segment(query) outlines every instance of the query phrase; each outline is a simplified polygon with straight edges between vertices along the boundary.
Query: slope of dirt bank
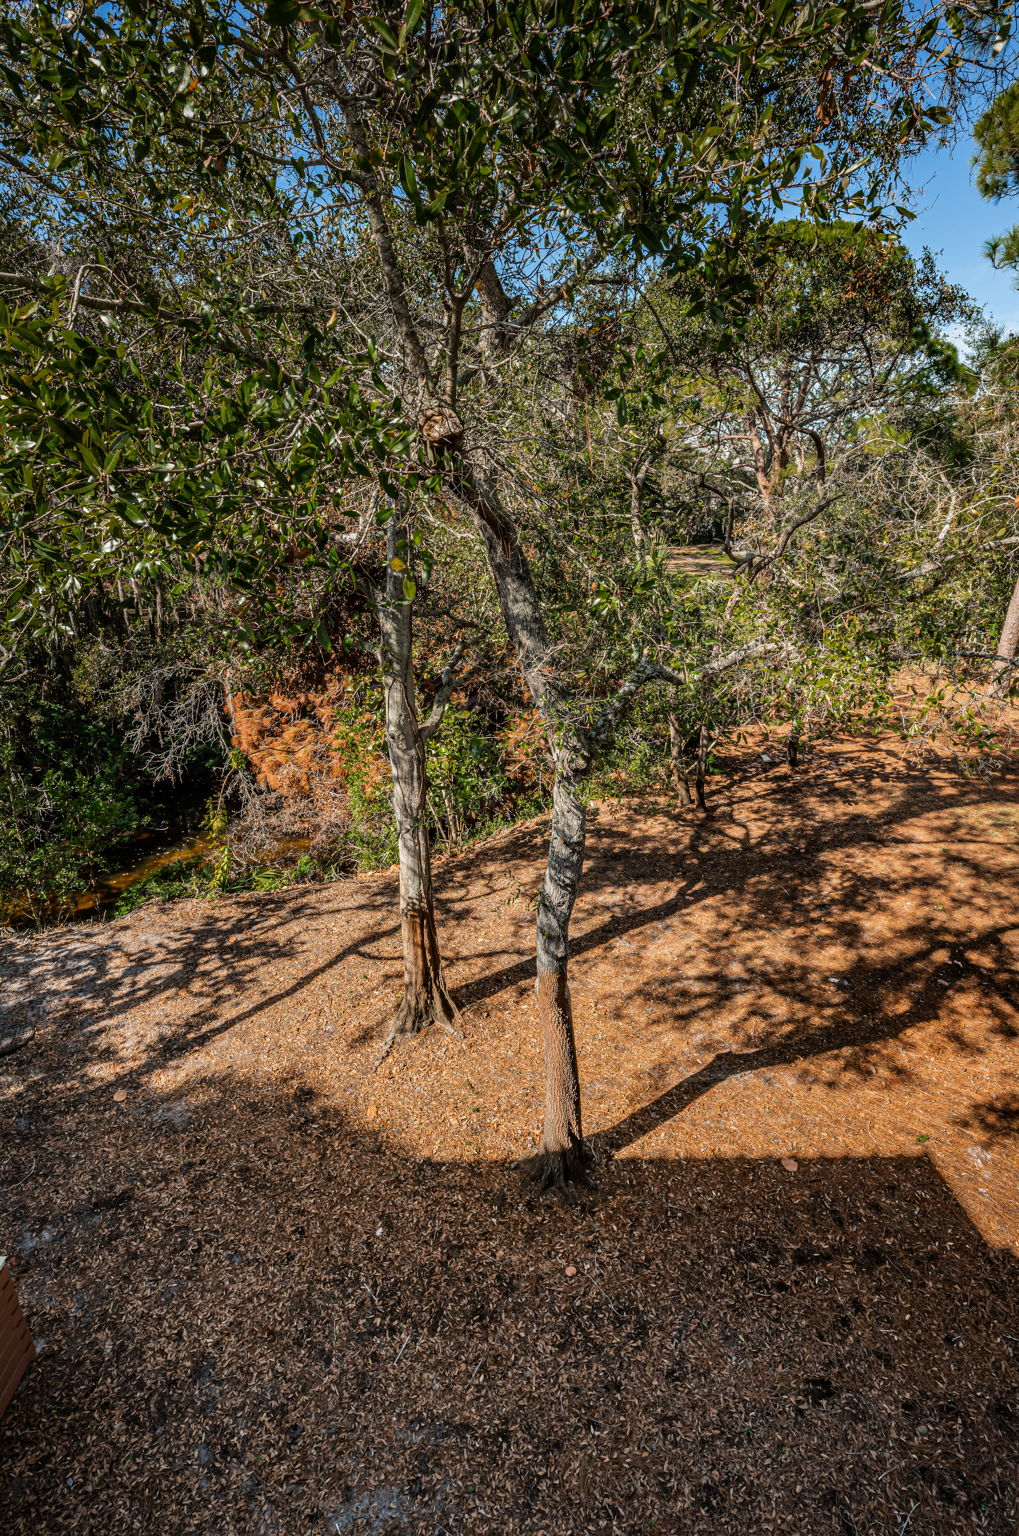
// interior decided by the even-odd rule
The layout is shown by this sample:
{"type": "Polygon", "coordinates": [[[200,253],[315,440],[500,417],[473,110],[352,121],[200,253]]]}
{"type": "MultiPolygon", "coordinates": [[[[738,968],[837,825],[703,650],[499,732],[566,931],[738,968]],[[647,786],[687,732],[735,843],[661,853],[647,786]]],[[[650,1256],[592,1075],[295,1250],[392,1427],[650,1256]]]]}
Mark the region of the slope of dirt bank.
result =
{"type": "Polygon", "coordinates": [[[1019,1513],[1017,944],[1018,793],[1011,775],[985,785],[940,769],[908,772],[890,746],[836,743],[796,775],[746,759],[705,817],[649,806],[599,807],[576,925],[575,1001],[588,1130],[600,1155],[597,1194],[571,1212],[524,1191],[510,1161],[532,1146],[542,1096],[529,958],[542,829],[524,826],[438,865],[443,943],[464,1010],[464,1042],[427,1034],[371,1071],[400,976],[393,875],[221,901],[147,907],[111,926],[59,930],[5,947],[8,1017],[36,1025],[31,1043],[0,1061],[0,1135],[5,1159],[0,1250],[10,1252],[41,1354],[0,1424],[0,1516],[10,1532],[337,1533],[838,1533],[1014,1533],[1019,1513]]]}

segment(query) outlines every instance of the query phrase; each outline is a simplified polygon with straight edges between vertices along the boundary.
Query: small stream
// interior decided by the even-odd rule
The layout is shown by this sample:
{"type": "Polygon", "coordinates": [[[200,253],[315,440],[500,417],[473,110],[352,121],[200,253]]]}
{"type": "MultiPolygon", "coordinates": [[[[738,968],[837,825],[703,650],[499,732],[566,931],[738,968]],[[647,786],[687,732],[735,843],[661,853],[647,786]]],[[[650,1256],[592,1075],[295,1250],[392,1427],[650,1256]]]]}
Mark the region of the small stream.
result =
{"type": "MultiPolygon", "coordinates": [[[[97,879],[93,885],[69,897],[53,900],[34,909],[30,900],[16,898],[0,905],[0,926],[33,929],[44,926],[85,920],[108,913],[126,891],[153,874],[170,866],[190,862],[210,853],[219,846],[206,834],[181,835],[179,826],[177,840],[135,855],[123,868],[97,879]]],[[[256,876],[288,867],[296,856],[307,852],[311,845],[308,837],[284,839],[265,849],[265,863],[246,873],[251,885],[231,885],[228,889],[269,889],[273,887],[258,884],[256,876]]],[[[155,835],[142,833],[137,842],[151,843],[155,835]]]]}
{"type": "MultiPolygon", "coordinates": [[[[212,842],[206,835],[190,835],[160,849],[151,849],[140,856],[136,853],[132,861],[123,868],[98,879],[94,885],[70,897],[55,899],[44,908],[41,914],[34,914],[29,902],[15,899],[0,908],[0,923],[16,927],[36,927],[40,923],[80,921],[109,911],[125,891],[158,870],[199,857],[209,851],[212,842]]],[[[139,841],[151,841],[151,835],[143,834],[139,841]]]]}

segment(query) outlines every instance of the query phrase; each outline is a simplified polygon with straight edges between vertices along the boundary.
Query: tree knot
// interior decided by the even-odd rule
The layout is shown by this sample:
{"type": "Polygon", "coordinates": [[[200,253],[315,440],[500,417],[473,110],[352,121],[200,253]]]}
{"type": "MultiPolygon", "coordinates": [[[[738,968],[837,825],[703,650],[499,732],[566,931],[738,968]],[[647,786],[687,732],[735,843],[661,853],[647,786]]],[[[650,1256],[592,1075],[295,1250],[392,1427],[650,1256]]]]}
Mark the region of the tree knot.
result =
{"type": "Polygon", "coordinates": [[[464,426],[458,415],[450,406],[432,404],[425,408],[418,417],[418,427],[425,440],[435,449],[455,448],[459,446],[463,436],[464,426]]]}

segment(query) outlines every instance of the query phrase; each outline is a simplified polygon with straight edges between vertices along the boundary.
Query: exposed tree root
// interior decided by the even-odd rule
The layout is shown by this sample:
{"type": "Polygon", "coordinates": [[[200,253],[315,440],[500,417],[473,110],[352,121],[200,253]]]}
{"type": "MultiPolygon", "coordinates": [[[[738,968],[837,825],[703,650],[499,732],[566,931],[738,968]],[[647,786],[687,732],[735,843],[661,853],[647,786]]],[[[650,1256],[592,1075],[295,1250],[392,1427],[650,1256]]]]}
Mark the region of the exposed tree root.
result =
{"type": "Polygon", "coordinates": [[[376,1070],[388,1056],[399,1040],[417,1035],[424,1029],[434,1024],[453,1037],[463,1040],[463,1032],[455,1026],[459,1012],[445,988],[439,985],[423,996],[405,995],[391,1023],[389,1031],[375,1065],[376,1070]]]}
{"type": "Polygon", "coordinates": [[[540,1194],[553,1189],[564,1203],[571,1205],[576,1203],[571,1185],[591,1190],[596,1187],[587,1173],[595,1158],[584,1142],[578,1141],[565,1149],[554,1150],[543,1148],[532,1158],[525,1161],[524,1166],[527,1178],[538,1185],[540,1194]]]}

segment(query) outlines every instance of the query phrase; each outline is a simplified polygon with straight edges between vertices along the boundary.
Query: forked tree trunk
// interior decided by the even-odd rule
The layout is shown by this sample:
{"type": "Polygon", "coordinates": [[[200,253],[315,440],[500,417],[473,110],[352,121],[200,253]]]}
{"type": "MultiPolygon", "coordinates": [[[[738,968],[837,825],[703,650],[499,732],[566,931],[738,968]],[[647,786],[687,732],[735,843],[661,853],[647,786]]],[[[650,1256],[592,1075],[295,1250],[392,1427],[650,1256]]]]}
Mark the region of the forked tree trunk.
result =
{"type": "MultiPolygon", "coordinates": [[[[555,1182],[565,1194],[567,1180],[582,1176],[585,1158],[580,1125],[580,1099],[567,977],[569,922],[582,871],[585,815],[575,784],[588,765],[590,753],[571,719],[557,682],[537,590],[516,528],[464,449],[464,427],[456,413],[456,347],[450,334],[444,394],[440,398],[408,301],[408,291],[379,186],[368,171],[359,182],[406,368],[418,394],[417,424],[435,462],[447,474],[449,490],[464,503],[484,544],[508,635],[517,655],[528,688],[542,717],[556,769],[550,850],[539,914],[537,987],[548,1060],[545,1132],[538,1169],[542,1185],[555,1182]]],[[[340,93],[352,146],[364,167],[371,163],[366,135],[345,76],[339,73],[340,93]]],[[[496,303],[508,315],[510,306],[491,264],[478,277],[481,295],[491,310],[496,303]]],[[[408,796],[412,816],[423,816],[424,790],[423,759],[419,800],[408,796]]],[[[492,334],[498,346],[505,338],[500,325],[492,334]]],[[[433,991],[446,995],[439,975],[433,991]]],[[[399,776],[394,755],[394,789],[399,776]]],[[[401,881],[404,837],[401,825],[401,881]]],[[[402,651],[409,658],[409,638],[402,651]]]]}
{"type": "Polygon", "coordinates": [[[1010,601],[996,651],[997,659],[993,667],[988,691],[997,696],[1004,696],[1008,691],[1015,668],[1010,663],[1014,663],[1019,645],[1019,577],[1017,579],[1010,601]]]}
{"type": "Polygon", "coordinates": [[[412,657],[412,603],[404,598],[402,573],[393,569],[394,561],[407,560],[407,527],[395,516],[388,531],[386,592],[376,600],[381,634],[381,656],[386,708],[386,737],[393,782],[393,805],[398,835],[401,931],[404,971],[404,996],[390,1026],[383,1053],[387,1053],[399,1036],[415,1034],[433,1021],[452,1032],[457,1012],[445,984],[435,925],[427,820],[427,778],[425,745],[417,715],[412,657]]]}
{"type": "MultiPolygon", "coordinates": [[[[418,425],[434,459],[449,477],[449,488],[466,506],[485,547],[507,630],[529,690],[541,714],[556,768],[552,833],[545,883],[538,942],[539,956],[538,992],[548,1056],[545,1142],[538,1162],[542,1184],[554,1182],[565,1192],[568,1179],[581,1177],[584,1154],[580,1125],[580,1099],[567,980],[569,920],[582,872],[584,811],[576,791],[574,770],[582,765],[585,754],[557,685],[538,595],[517,530],[464,451],[464,428],[456,413],[455,351],[450,338],[445,395],[439,400],[425,349],[411,314],[407,288],[378,184],[368,172],[360,184],[406,368],[419,396],[418,425]]],[[[364,127],[353,105],[348,80],[338,75],[344,113],[355,154],[366,167],[371,163],[364,127]]],[[[499,281],[493,266],[485,268],[479,280],[482,296],[491,309],[499,281]]],[[[421,817],[424,801],[423,758],[419,799],[407,796],[412,814],[421,817]]],[[[447,998],[439,973],[432,991],[447,998]]],[[[498,345],[505,338],[498,328],[492,336],[498,345]]],[[[401,826],[401,883],[404,836],[401,826]]],[[[394,790],[399,774],[394,756],[394,790]]],[[[409,658],[409,637],[402,651],[409,658]]],[[[502,308],[510,310],[503,292],[502,308]]]]}

